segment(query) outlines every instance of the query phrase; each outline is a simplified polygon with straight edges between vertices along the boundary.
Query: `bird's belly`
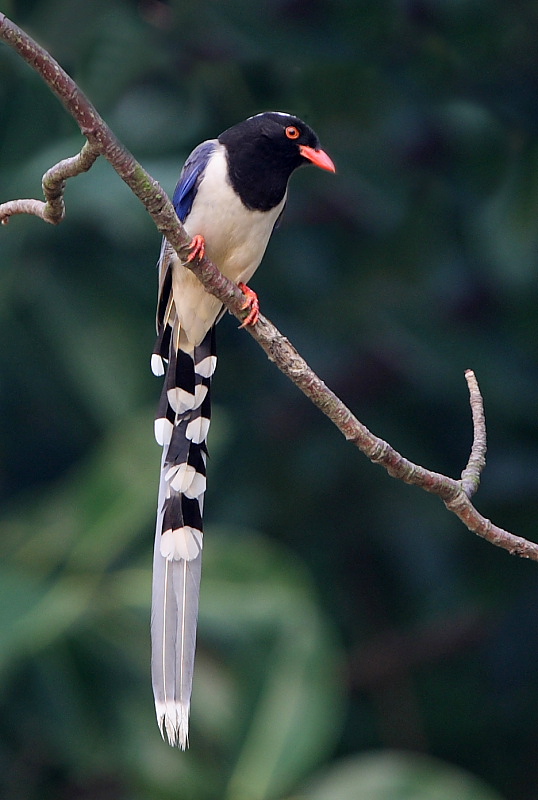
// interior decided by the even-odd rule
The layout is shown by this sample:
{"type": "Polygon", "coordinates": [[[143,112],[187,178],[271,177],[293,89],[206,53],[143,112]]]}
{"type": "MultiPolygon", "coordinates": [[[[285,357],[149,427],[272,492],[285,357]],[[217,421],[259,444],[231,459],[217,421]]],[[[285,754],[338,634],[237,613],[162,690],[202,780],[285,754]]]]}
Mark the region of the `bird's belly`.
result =
{"type": "Polygon", "coordinates": [[[263,256],[276,221],[284,205],[284,201],[269,212],[251,211],[244,206],[234,193],[230,190],[230,196],[226,203],[213,204],[209,201],[194,205],[185,226],[190,236],[201,234],[205,239],[207,255],[227,277],[236,282],[243,280],[248,281],[258,266],[263,256]]]}
{"type": "MultiPolygon", "coordinates": [[[[211,197],[206,200],[197,199],[184,226],[191,237],[197,234],[203,236],[206,244],[206,254],[219,268],[224,275],[235,282],[247,281],[252,277],[262,258],[275,223],[285,204],[285,197],[276,208],[267,212],[249,211],[230,188],[226,202],[211,203],[211,197]]],[[[180,325],[188,339],[194,345],[199,344],[207,331],[215,321],[221,309],[221,302],[206,292],[191,271],[181,265],[179,260],[174,264],[173,277],[173,292],[180,325]]]]}

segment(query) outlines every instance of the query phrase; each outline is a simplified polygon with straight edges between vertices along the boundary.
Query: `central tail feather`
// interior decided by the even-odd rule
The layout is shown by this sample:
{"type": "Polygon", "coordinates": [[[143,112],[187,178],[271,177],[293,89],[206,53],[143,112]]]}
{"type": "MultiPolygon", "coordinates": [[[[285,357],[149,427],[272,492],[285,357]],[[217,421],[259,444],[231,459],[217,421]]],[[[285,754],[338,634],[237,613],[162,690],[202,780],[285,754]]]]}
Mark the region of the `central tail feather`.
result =
{"type": "Polygon", "coordinates": [[[194,662],[203,538],[203,500],[206,483],[207,436],[210,422],[210,380],[216,366],[215,331],[213,326],[200,345],[193,347],[182,341],[175,331],[159,338],[155,358],[168,361],[165,380],[155,426],[156,440],[163,446],[154,555],[151,628],[152,644],[152,678],[157,717],[162,734],[173,745],[185,749],[188,743],[188,724],[194,662]],[[162,352],[165,339],[170,351],[166,355],[162,352]]]}

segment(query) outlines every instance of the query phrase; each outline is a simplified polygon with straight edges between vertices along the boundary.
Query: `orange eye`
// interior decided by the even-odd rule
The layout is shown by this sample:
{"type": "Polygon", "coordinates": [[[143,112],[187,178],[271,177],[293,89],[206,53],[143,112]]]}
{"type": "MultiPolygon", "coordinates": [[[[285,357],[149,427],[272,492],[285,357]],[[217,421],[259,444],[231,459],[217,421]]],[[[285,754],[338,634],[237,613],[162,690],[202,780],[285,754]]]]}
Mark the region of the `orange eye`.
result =
{"type": "Polygon", "coordinates": [[[300,134],[300,132],[298,128],[294,126],[288,126],[285,130],[286,135],[288,138],[293,140],[299,138],[300,134]]]}

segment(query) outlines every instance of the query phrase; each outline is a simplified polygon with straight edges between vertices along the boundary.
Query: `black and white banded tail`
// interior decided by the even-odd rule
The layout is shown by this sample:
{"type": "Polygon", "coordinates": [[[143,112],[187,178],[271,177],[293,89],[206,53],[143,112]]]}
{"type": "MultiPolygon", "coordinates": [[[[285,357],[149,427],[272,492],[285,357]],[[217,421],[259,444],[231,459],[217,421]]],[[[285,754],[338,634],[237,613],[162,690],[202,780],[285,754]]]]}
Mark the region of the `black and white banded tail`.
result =
{"type": "Polygon", "coordinates": [[[151,364],[155,373],[162,374],[166,366],[164,384],[155,425],[155,435],[158,443],[163,446],[154,555],[151,631],[152,639],[152,677],[158,723],[163,736],[173,745],[184,749],[188,744],[188,727],[195,649],[203,538],[203,501],[206,484],[207,437],[210,421],[210,383],[216,364],[214,325],[200,344],[192,347],[181,334],[177,320],[163,324],[151,364]]]}

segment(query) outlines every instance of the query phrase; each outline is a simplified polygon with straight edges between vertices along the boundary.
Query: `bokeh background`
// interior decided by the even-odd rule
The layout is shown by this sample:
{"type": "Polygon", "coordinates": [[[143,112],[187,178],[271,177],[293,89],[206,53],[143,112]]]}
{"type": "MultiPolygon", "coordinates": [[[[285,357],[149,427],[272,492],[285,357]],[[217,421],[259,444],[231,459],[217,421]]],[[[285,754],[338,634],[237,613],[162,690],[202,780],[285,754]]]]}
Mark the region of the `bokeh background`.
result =
{"type": "MultiPolygon", "coordinates": [[[[202,593],[190,749],[185,755],[162,743],[154,718],[149,672],[150,569],[159,456],[151,424],[161,386],[148,370],[154,327],[159,237],[145,211],[105,162],[67,186],[68,217],[58,229],[31,218],[15,217],[0,235],[0,796],[5,800],[215,800],[463,800],[535,800],[538,796],[538,568],[474,537],[434,497],[394,481],[355,450],[280,374],[229,315],[219,325],[202,593]]],[[[187,152],[200,141],[260,110],[289,110],[308,120],[339,167],[336,177],[310,168],[294,176],[287,212],[252,283],[268,315],[363,422],[412,460],[457,478],[467,459],[472,433],[464,371],[472,366],[481,384],[488,422],[488,462],[476,506],[496,523],[532,540],[538,535],[538,4],[531,0],[91,0],[2,0],[0,8],[46,46],[82,87],[123,142],[170,193],[187,152]]],[[[54,162],[78,151],[83,141],[75,125],[36,75],[9,48],[0,44],[0,200],[40,195],[41,174],[54,162]]]]}

